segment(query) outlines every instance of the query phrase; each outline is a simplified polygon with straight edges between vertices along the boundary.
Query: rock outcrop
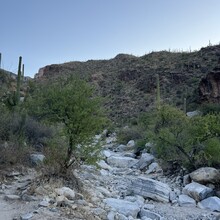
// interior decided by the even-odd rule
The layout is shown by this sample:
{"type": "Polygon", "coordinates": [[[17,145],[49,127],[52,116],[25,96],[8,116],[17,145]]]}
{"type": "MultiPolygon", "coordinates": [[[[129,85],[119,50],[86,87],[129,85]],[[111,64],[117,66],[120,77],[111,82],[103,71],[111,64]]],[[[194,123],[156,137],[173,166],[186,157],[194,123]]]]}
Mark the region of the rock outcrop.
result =
{"type": "Polygon", "coordinates": [[[206,75],[206,77],[201,80],[199,86],[199,96],[200,102],[215,103],[220,103],[220,64],[217,64],[219,65],[212,70],[214,71],[212,71],[206,75]]]}

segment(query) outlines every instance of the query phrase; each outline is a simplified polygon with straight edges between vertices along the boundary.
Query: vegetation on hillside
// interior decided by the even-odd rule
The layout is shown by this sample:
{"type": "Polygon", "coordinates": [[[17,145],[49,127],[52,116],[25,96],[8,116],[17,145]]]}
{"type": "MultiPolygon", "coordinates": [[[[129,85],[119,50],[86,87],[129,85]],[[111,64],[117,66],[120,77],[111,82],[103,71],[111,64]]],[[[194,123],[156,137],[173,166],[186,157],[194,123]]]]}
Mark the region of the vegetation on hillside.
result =
{"type": "Polygon", "coordinates": [[[121,54],[110,60],[90,60],[86,62],[72,62],[56,65],[48,65],[39,72],[44,75],[37,75],[36,80],[40,82],[45,81],[52,81],[56,78],[61,76],[78,74],[84,77],[90,83],[96,86],[96,90],[97,94],[105,98],[104,107],[108,110],[109,116],[115,123],[125,124],[136,119],[140,113],[146,111],[154,106],[156,98],[156,75],[160,76],[161,94],[161,101],[181,108],[183,107],[184,98],[186,98],[187,104],[187,111],[194,110],[198,105],[198,88],[200,80],[218,64],[220,53],[220,45],[205,47],[198,51],[168,51],[152,52],[140,57],[136,57],[131,55],[121,54]]]}
{"type": "Polygon", "coordinates": [[[17,77],[0,69],[0,82],[1,86],[0,93],[0,164],[14,164],[27,161],[29,154],[33,152],[40,152],[46,154],[48,165],[58,168],[58,172],[66,172],[69,167],[81,161],[90,162],[98,158],[100,146],[94,143],[93,137],[97,132],[101,132],[107,120],[103,113],[103,106],[108,113],[108,119],[113,121],[113,131],[126,124],[130,125],[118,132],[118,141],[125,144],[132,139],[136,140],[137,151],[144,150],[146,141],[152,144],[151,153],[167,162],[177,161],[180,165],[190,170],[202,166],[213,166],[217,167],[220,161],[220,120],[219,105],[205,105],[201,107],[202,114],[191,118],[186,115],[186,109],[190,111],[193,106],[197,106],[195,89],[202,76],[214,66],[220,53],[220,46],[204,48],[198,52],[188,53],[172,53],[164,51],[159,53],[154,53],[138,58],[134,56],[120,55],[109,61],[90,61],[83,63],[78,62],[56,65],[55,69],[59,73],[57,77],[53,77],[48,73],[53,73],[53,66],[44,77],[23,83],[23,80],[20,61],[17,77]],[[101,104],[100,96],[104,97],[104,105],[101,104]]]}

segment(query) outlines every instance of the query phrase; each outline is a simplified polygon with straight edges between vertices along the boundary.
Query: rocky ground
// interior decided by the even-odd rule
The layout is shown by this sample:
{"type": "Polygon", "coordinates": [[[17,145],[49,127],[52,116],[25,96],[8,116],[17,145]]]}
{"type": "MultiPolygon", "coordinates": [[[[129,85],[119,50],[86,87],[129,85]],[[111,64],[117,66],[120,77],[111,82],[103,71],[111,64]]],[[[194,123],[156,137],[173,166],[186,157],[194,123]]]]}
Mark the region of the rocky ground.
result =
{"type": "Polygon", "coordinates": [[[215,220],[220,219],[218,212],[213,212],[206,209],[202,209],[197,207],[199,203],[190,197],[189,200],[180,200],[183,189],[183,182],[179,175],[171,178],[165,177],[162,170],[154,157],[149,154],[143,154],[138,159],[133,153],[134,142],[130,141],[127,145],[120,145],[115,142],[115,137],[113,136],[106,139],[103,145],[103,160],[99,161],[100,168],[84,165],[74,171],[74,175],[78,177],[80,192],[71,181],[69,183],[57,178],[46,179],[33,169],[21,169],[5,171],[0,186],[0,220],[14,220],[19,219],[26,220],[30,219],[35,220],[39,219],[44,220],[62,220],[71,219],[80,220],[84,219],[93,220],[133,220],[137,219],[148,220],[152,219],[175,220],[215,220]]]}

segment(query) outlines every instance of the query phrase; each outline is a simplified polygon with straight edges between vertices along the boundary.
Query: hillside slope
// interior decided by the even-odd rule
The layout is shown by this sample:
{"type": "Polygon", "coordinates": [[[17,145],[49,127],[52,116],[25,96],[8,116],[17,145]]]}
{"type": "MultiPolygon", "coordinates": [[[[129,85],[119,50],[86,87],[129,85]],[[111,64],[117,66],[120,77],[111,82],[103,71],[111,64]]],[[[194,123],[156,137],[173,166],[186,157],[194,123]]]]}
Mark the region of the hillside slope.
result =
{"type": "Polygon", "coordinates": [[[220,45],[209,46],[195,52],[167,52],[169,51],[154,52],[140,57],[136,57],[131,55],[121,54],[110,60],[90,60],[86,62],[70,62],[62,64],[54,64],[41,68],[35,76],[35,80],[39,82],[44,81],[49,81],[61,76],[72,74],[79,74],[83,76],[90,82],[96,86],[98,94],[105,97],[105,106],[109,111],[110,117],[116,121],[120,119],[124,121],[130,120],[136,118],[140,112],[145,111],[154,106],[156,89],[156,83],[155,74],[159,74],[160,78],[161,93],[161,97],[164,102],[176,105],[181,107],[183,103],[183,98],[187,98],[188,111],[193,109],[198,98],[198,87],[201,80],[204,77],[217,66],[220,55],[220,45]]]}

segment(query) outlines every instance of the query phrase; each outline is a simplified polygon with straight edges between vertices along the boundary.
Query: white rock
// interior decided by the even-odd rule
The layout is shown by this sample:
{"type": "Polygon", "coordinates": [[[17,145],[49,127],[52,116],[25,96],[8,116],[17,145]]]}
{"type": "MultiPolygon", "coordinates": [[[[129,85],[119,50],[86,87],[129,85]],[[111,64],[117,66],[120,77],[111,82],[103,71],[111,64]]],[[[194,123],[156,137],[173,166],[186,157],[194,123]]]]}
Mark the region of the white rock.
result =
{"type": "Polygon", "coordinates": [[[122,144],[120,144],[116,149],[117,152],[122,152],[128,150],[126,145],[122,144]]]}
{"type": "Polygon", "coordinates": [[[154,162],[154,158],[155,160],[154,156],[148,153],[143,153],[141,156],[141,157],[137,163],[133,166],[134,168],[139,169],[141,170],[145,168],[153,162],[154,162]]]}
{"type": "Polygon", "coordinates": [[[40,207],[48,207],[50,205],[48,201],[42,200],[44,201],[42,201],[37,205],[40,207]]]}
{"type": "Polygon", "coordinates": [[[187,195],[180,195],[178,199],[178,202],[179,206],[184,207],[182,206],[187,207],[196,207],[196,201],[192,198],[187,195]]]}
{"type": "Polygon", "coordinates": [[[163,219],[161,215],[160,217],[160,215],[156,213],[145,209],[141,209],[141,210],[139,214],[139,215],[141,218],[142,219],[144,217],[146,217],[150,219],[158,220],[162,220],[163,219]]]}
{"type": "Polygon", "coordinates": [[[101,176],[104,176],[105,177],[110,175],[108,171],[104,169],[101,169],[100,172],[101,176]]]}
{"type": "Polygon", "coordinates": [[[216,211],[220,212],[220,198],[219,198],[215,196],[211,197],[205,199],[198,203],[198,207],[202,208],[203,209],[207,209],[212,211],[216,211]]]}
{"type": "Polygon", "coordinates": [[[61,188],[55,189],[55,191],[58,195],[62,196],[62,195],[71,200],[75,198],[75,192],[71,189],[68,187],[63,187],[61,188]]]}
{"type": "Polygon", "coordinates": [[[21,220],[28,220],[32,218],[33,216],[33,214],[31,213],[27,213],[23,215],[21,215],[21,220]]]}
{"type": "Polygon", "coordinates": [[[103,194],[103,195],[107,197],[111,197],[111,193],[105,188],[100,186],[101,187],[96,187],[97,190],[103,194]]]}
{"type": "Polygon", "coordinates": [[[107,216],[107,220],[115,220],[115,217],[116,213],[112,211],[110,211],[107,216]]]}
{"type": "Polygon", "coordinates": [[[105,150],[102,152],[105,157],[107,158],[115,154],[113,153],[115,152],[113,152],[109,150],[105,150]]]}
{"type": "Polygon", "coordinates": [[[161,167],[160,167],[158,163],[154,162],[150,164],[147,171],[145,172],[146,174],[157,173],[163,173],[163,171],[161,167]]]}
{"type": "Polygon", "coordinates": [[[197,110],[195,111],[187,112],[186,115],[191,118],[191,117],[195,117],[196,116],[201,115],[201,112],[197,110]]]}
{"type": "Polygon", "coordinates": [[[205,186],[201,184],[195,182],[191,182],[193,183],[188,184],[184,187],[182,191],[183,193],[184,194],[189,196],[196,200],[197,202],[202,200],[208,197],[213,195],[213,193],[214,193],[212,189],[205,186]]]}
{"type": "Polygon", "coordinates": [[[134,140],[130,140],[127,144],[127,149],[134,149],[135,145],[135,141],[134,140]]]}
{"type": "Polygon", "coordinates": [[[114,156],[110,156],[112,157],[107,158],[107,161],[110,166],[112,166],[120,168],[127,168],[131,167],[138,162],[138,160],[130,157],[114,156]]]}
{"type": "Polygon", "coordinates": [[[111,198],[106,198],[108,199],[104,199],[104,201],[107,205],[113,209],[114,209],[119,213],[125,215],[126,217],[131,216],[135,218],[136,218],[138,213],[140,210],[139,206],[135,203],[124,200],[111,198]]]}
{"type": "Polygon", "coordinates": [[[20,196],[16,195],[5,195],[4,199],[5,197],[5,200],[19,200],[20,198],[20,196]]]}
{"type": "Polygon", "coordinates": [[[169,200],[170,192],[172,191],[170,187],[166,184],[149,178],[143,177],[139,177],[133,180],[129,190],[135,194],[140,195],[145,198],[150,198],[157,201],[165,202],[169,202],[169,200]]]}
{"type": "Polygon", "coordinates": [[[96,163],[103,169],[111,171],[113,168],[107,164],[104,160],[101,160],[96,163]]]}
{"type": "Polygon", "coordinates": [[[42,163],[45,159],[45,156],[43,154],[35,153],[36,154],[31,154],[30,157],[31,163],[34,165],[38,165],[42,163]]]}
{"type": "Polygon", "coordinates": [[[128,220],[128,219],[125,215],[118,213],[117,213],[115,217],[116,219],[117,220],[128,220]]]}
{"type": "Polygon", "coordinates": [[[144,209],[151,210],[155,209],[155,205],[151,204],[145,204],[143,207],[144,209]]]}

